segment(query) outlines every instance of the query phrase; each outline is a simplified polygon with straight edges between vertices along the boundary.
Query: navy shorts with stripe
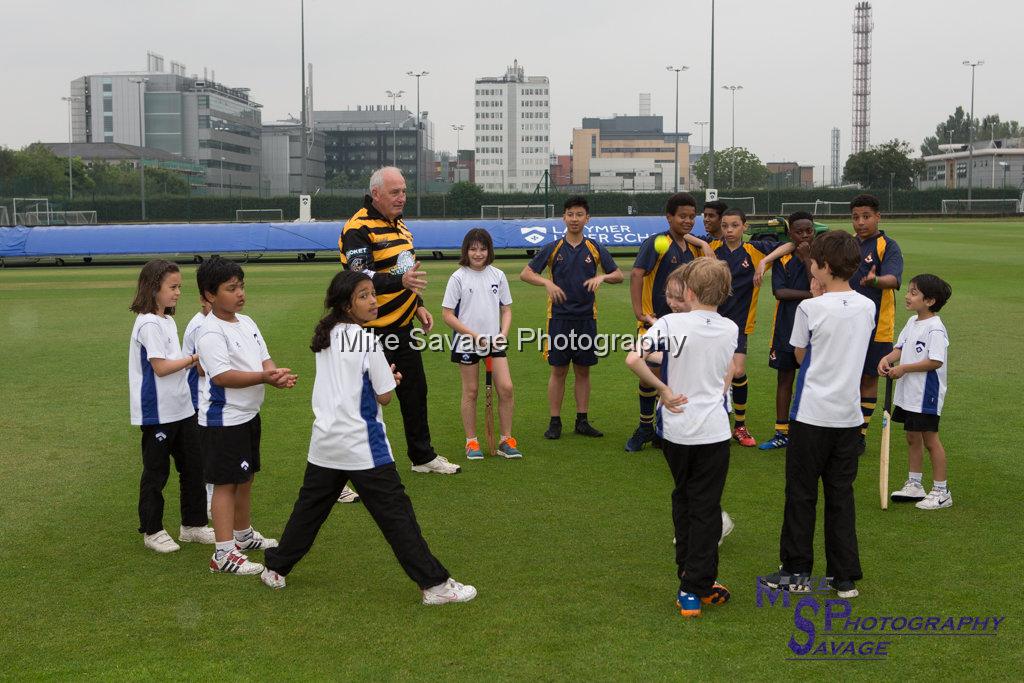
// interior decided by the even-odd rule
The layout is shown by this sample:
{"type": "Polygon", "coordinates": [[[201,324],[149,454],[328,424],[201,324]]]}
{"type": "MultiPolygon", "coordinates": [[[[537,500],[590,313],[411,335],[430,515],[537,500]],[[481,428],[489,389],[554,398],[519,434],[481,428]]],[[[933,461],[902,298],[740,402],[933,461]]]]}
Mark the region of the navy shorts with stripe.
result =
{"type": "Polygon", "coordinates": [[[260,454],[261,424],[260,415],[258,414],[249,421],[240,425],[199,428],[200,443],[203,460],[205,480],[215,485],[222,484],[239,484],[249,482],[260,469],[260,454]]]}

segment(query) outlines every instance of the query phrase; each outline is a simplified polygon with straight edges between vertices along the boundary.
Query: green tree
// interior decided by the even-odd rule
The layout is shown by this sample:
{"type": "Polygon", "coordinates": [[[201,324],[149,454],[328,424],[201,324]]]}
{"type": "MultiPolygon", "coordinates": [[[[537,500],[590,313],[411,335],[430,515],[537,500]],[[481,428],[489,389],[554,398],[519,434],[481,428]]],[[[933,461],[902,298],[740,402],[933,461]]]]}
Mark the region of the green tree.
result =
{"type": "Polygon", "coordinates": [[[159,167],[146,166],[145,171],[146,191],[148,195],[185,195],[188,191],[187,181],[183,175],[175,171],[159,167]]]}
{"type": "MultiPolygon", "coordinates": [[[[920,147],[922,155],[932,155],[940,153],[939,145],[946,144],[967,144],[970,139],[970,117],[959,105],[954,112],[936,126],[935,135],[926,137],[920,147]]],[[[998,113],[984,116],[981,120],[974,118],[974,140],[984,140],[1024,136],[1024,129],[1017,120],[1002,122],[998,113]]]]}
{"type": "MultiPolygon", "coordinates": [[[[755,154],[744,148],[727,148],[722,150],[716,150],[714,154],[716,173],[716,185],[720,188],[725,187],[760,188],[766,186],[770,174],[767,168],[755,154]],[[734,160],[735,162],[735,183],[732,182],[734,160]]],[[[693,172],[704,186],[708,186],[708,167],[710,159],[709,154],[703,154],[694,165],[693,172]]]]}
{"type": "Polygon", "coordinates": [[[20,186],[18,192],[30,192],[44,196],[55,194],[67,186],[66,165],[66,160],[60,159],[41,143],[34,143],[15,153],[14,176],[20,186]]]}
{"type": "Polygon", "coordinates": [[[894,189],[913,189],[915,179],[923,173],[925,165],[923,160],[909,158],[913,151],[909,142],[895,139],[862,152],[852,155],[847,160],[843,171],[844,182],[857,183],[867,189],[887,189],[891,181],[894,189]]]}
{"type": "Polygon", "coordinates": [[[16,152],[6,147],[0,146],[0,182],[6,182],[13,178],[16,171],[16,152]]]}
{"type": "Polygon", "coordinates": [[[359,189],[367,191],[371,174],[368,172],[362,174],[347,172],[336,173],[327,178],[325,186],[329,189],[359,189]]]}
{"type": "Polygon", "coordinates": [[[453,183],[448,193],[448,202],[453,214],[459,216],[471,216],[478,213],[482,202],[484,193],[482,188],[474,183],[466,182],[453,183]]]}

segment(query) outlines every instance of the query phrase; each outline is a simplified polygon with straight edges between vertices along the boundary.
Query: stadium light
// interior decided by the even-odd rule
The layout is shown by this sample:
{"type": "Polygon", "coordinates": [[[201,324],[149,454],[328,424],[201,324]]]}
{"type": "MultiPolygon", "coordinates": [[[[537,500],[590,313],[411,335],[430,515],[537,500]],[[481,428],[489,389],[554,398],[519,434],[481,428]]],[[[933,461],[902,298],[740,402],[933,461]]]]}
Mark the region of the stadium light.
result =
{"type": "Polygon", "coordinates": [[[145,222],[146,218],[145,195],[144,154],[145,145],[143,121],[144,97],[145,84],[148,82],[149,78],[129,78],[129,81],[138,85],[139,99],[139,112],[140,156],[139,160],[140,182],[141,221],[145,222]]]}
{"type": "Polygon", "coordinates": [[[730,189],[734,188],[735,184],[735,159],[736,155],[735,134],[735,95],[737,90],[743,90],[743,85],[723,85],[722,89],[731,91],[732,95],[732,153],[731,176],[730,189]]]}
{"type": "Polygon", "coordinates": [[[675,167],[674,171],[675,177],[675,181],[674,185],[676,194],[679,190],[679,137],[678,115],[679,105],[679,72],[688,70],[689,66],[675,66],[669,65],[665,69],[675,72],[675,125],[674,146],[675,154],[674,161],[675,167]]]}
{"type": "Polygon", "coordinates": [[[69,191],[69,202],[73,200],[72,156],[71,151],[71,147],[73,143],[72,120],[72,102],[81,101],[85,98],[79,96],[61,97],[61,99],[68,103],[68,111],[69,133],[68,141],[69,145],[68,150],[68,169],[69,191]]]}
{"type": "Polygon", "coordinates": [[[418,72],[412,71],[407,71],[407,75],[416,78],[417,96],[416,127],[416,203],[417,218],[421,215],[421,174],[422,167],[420,154],[421,120],[420,97],[420,86],[421,78],[429,74],[429,71],[423,70],[418,72]]]}
{"type": "Polygon", "coordinates": [[[398,166],[397,157],[397,126],[396,119],[397,99],[401,97],[405,92],[404,90],[393,91],[388,89],[386,93],[388,97],[392,99],[392,119],[393,141],[393,163],[396,167],[398,166]]]}
{"type": "Polygon", "coordinates": [[[971,60],[963,60],[963,65],[971,68],[971,109],[969,123],[969,138],[968,149],[969,153],[968,172],[968,207],[972,199],[973,171],[973,152],[974,130],[974,103],[975,81],[975,71],[977,67],[984,64],[984,60],[969,61],[971,60]]]}

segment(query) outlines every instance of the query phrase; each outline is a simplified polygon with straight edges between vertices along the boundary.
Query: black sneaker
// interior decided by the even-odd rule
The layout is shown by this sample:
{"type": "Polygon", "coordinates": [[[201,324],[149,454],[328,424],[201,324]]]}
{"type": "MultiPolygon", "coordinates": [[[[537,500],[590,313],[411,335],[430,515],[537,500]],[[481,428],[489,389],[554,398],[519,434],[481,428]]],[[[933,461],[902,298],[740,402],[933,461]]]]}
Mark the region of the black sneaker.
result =
{"type": "Polygon", "coordinates": [[[848,599],[859,597],[859,593],[853,581],[848,579],[833,579],[830,586],[836,591],[839,598],[848,599]]]}
{"type": "Polygon", "coordinates": [[[810,575],[805,573],[795,573],[791,574],[780,568],[779,571],[769,575],[760,577],[760,583],[769,588],[777,590],[783,590],[794,593],[809,593],[811,590],[810,580],[810,575]]]}
{"type": "Polygon", "coordinates": [[[603,437],[603,432],[596,429],[586,420],[578,420],[575,424],[575,432],[580,435],[591,437],[603,437]]]}
{"type": "Polygon", "coordinates": [[[630,439],[625,443],[625,452],[636,452],[641,451],[646,443],[652,442],[656,438],[656,434],[652,425],[645,423],[641,423],[636,429],[630,439]]]}
{"type": "Polygon", "coordinates": [[[562,429],[562,425],[560,421],[551,420],[548,428],[543,435],[547,439],[556,440],[560,438],[562,429]]]}

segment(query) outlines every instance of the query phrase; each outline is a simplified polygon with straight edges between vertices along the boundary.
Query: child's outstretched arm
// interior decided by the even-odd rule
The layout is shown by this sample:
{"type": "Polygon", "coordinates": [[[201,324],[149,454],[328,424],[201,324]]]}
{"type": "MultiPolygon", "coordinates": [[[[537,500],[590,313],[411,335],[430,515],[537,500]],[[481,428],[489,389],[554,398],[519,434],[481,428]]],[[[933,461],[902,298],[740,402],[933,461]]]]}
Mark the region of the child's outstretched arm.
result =
{"type": "MultiPolygon", "coordinates": [[[[393,390],[388,390],[381,394],[376,394],[376,400],[381,406],[385,406],[389,404],[393,395],[393,390]]],[[[396,371],[394,363],[389,365],[389,366],[394,382],[394,386],[397,388],[401,381],[402,377],[401,373],[396,371]]]]}
{"type": "Polygon", "coordinates": [[[714,250],[710,247],[710,243],[702,239],[696,237],[689,233],[684,236],[684,241],[693,246],[701,249],[703,257],[714,258],[715,256],[714,250]]]}
{"type": "Polygon", "coordinates": [[[179,359],[170,360],[162,358],[149,358],[149,362],[153,368],[154,374],[158,377],[163,377],[191,367],[198,363],[198,354],[192,354],[179,359]]]}
{"type": "Polygon", "coordinates": [[[626,358],[626,364],[640,379],[642,383],[657,390],[662,404],[669,412],[679,413],[683,412],[683,405],[688,402],[685,396],[676,394],[654,374],[648,366],[644,356],[635,351],[630,351],[626,358]]]}
{"type": "MultiPolygon", "coordinates": [[[[939,369],[944,364],[940,361],[931,359],[924,359],[918,362],[902,365],[890,366],[887,372],[883,373],[888,377],[894,379],[898,379],[906,374],[913,372],[927,372],[939,369]]],[[[879,366],[881,372],[881,363],[885,361],[884,357],[879,366]]]]}
{"type": "Polygon", "coordinates": [[[793,242],[788,242],[775,248],[771,252],[761,259],[756,268],[753,281],[755,286],[760,286],[765,272],[777,260],[783,256],[794,252],[796,248],[793,242]]]}
{"type": "Polygon", "coordinates": [[[525,282],[532,285],[545,287],[549,297],[554,304],[563,303],[566,297],[565,292],[551,280],[542,276],[534,271],[529,264],[524,268],[520,274],[520,279],[525,282]]]}

